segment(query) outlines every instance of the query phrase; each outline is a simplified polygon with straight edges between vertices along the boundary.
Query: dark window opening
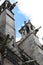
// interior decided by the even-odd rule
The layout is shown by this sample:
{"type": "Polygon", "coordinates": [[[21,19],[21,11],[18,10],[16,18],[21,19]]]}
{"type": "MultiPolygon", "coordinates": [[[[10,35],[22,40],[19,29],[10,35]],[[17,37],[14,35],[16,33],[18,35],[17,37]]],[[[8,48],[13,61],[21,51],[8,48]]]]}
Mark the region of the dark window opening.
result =
{"type": "Polygon", "coordinates": [[[25,35],[25,32],[23,32],[23,35],[25,35]]]}
{"type": "Polygon", "coordinates": [[[15,47],[14,43],[13,42],[12,46],[15,47]]]}
{"type": "Polygon", "coordinates": [[[31,24],[31,30],[33,30],[33,26],[31,24]]]}
{"type": "Polygon", "coordinates": [[[30,27],[26,26],[27,35],[29,32],[29,28],[30,27]]]}

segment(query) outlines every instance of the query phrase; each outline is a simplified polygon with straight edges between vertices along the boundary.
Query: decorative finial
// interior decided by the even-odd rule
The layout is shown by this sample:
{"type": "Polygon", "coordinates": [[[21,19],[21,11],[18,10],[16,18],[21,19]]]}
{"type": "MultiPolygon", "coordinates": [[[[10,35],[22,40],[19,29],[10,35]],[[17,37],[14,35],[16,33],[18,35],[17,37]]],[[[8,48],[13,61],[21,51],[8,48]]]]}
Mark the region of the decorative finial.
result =
{"type": "Polygon", "coordinates": [[[24,21],[24,24],[26,24],[26,21],[24,21]]]}
{"type": "Polygon", "coordinates": [[[30,19],[27,21],[30,22],[30,19]]]}
{"type": "Polygon", "coordinates": [[[15,5],[19,2],[16,2],[12,5],[15,6],[17,6],[15,5]]]}
{"type": "Polygon", "coordinates": [[[41,26],[35,30],[35,34],[38,32],[41,27],[41,26]]]}
{"type": "Polygon", "coordinates": [[[12,5],[10,5],[9,9],[10,11],[15,7],[18,2],[13,3],[12,5]]]}

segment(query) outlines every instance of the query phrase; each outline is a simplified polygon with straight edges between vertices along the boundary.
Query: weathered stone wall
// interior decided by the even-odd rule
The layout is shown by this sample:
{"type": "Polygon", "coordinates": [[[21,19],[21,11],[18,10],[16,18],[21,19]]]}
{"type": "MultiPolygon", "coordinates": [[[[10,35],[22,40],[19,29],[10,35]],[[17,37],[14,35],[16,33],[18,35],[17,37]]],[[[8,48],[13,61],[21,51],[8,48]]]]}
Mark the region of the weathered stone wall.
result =
{"type": "Polygon", "coordinates": [[[11,37],[13,35],[15,39],[15,31],[14,20],[14,15],[8,10],[6,10],[6,31],[5,29],[6,34],[10,34],[11,37]]]}
{"type": "Polygon", "coordinates": [[[5,59],[4,60],[4,65],[13,65],[9,60],[5,59]]]}
{"type": "Polygon", "coordinates": [[[5,11],[1,13],[0,18],[0,32],[5,33],[5,29],[6,19],[6,14],[5,16],[6,12],[7,11],[5,11]]]}
{"type": "Polygon", "coordinates": [[[19,46],[21,49],[25,49],[23,50],[34,59],[36,59],[39,64],[42,65],[43,65],[43,54],[42,50],[36,45],[39,44],[40,45],[38,38],[33,34],[32,34],[22,42],[21,43],[19,46]]]}
{"type": "Polygon", "coordinates": [[[10,34],[11,37],[13,34],[15,40],[15,32],[14,19],[14,15],[7,9],[3,11],[0,16],[0,32],[4,33],[5,34],[10,34]]]}

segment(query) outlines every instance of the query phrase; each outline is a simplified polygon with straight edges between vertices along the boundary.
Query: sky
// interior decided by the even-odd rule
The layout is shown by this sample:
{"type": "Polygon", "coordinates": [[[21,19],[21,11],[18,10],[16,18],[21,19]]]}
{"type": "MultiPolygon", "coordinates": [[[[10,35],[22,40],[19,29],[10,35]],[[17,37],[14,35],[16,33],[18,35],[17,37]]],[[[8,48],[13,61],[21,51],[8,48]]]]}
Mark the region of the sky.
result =
{"type": "MultiPolygon", "coordinates": [[[[22,26],[23,26],[25,20],[26,20],[30,19],[32,24],[37,28],[41,26],[42,27],[37,34],[39,38],[41,44],[42,43],[43,45],[43,39],[42,41],[43,35],[43,0],[9,0],[13,3],[16,1],[18,1],[18,3],[14,9],[13,10],[14,14],[15,12],[14,19],[15,17],[15,21],[16,35],[16,39],[19,40],[20,39],[20,35],[18,31],[21,27],[22,26]]],[[[1,0],[0,3],[1,4],[4,0],[1,0]]]]}

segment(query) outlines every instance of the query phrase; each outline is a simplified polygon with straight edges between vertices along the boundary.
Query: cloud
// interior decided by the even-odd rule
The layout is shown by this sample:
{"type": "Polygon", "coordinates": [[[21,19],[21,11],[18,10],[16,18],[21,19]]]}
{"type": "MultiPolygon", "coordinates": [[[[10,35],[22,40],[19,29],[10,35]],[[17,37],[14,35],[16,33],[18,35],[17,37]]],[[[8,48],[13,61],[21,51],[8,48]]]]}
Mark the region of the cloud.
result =
{"type": "Polygon", "coordinates": [[[17,39],[16,37],[16,42],[20,40],[21,38],[22,37],[18,37],[17,39]]]}
{"type": "Polygon", "coordinates": [[[15,0],[18,1],[18,5],[17,5],[21,13],[24,14],[27,19],[29,19],[27,18],[31,19],[32,24],[36,27],[42,26],[42,30],[41,28],[40,30],[37,35],[38,35],[40,40],[41,40],[40,42],[42,43],[42,40],[41,39],[43,36],[43,0],[15,0]]]}
{"type": "Polygon", "coordinates": [[[22,13],[27,17],[31,19],[33,24],[36,26],[38,25],[38,26],[42,25],[41,21],[43,20],[43,0],[15,0],[18,1],[18,7],[21,12],[22,13]]]}
{"type": "Polygon", "coordinates": [[[6,0],[0,0],[0,6],[4,1],[6,0]]]}

